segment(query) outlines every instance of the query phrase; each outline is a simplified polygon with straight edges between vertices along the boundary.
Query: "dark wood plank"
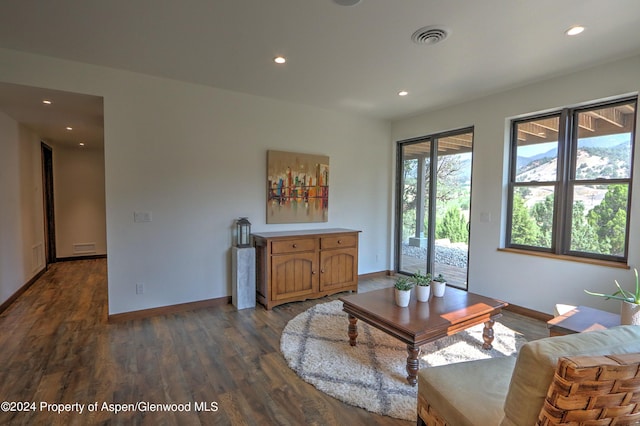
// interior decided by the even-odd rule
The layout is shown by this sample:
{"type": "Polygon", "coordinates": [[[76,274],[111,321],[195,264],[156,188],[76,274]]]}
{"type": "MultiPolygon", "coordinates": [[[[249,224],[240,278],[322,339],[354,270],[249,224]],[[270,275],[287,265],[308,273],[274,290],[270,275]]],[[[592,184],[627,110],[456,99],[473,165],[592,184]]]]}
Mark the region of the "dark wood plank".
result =
{"type": "MultiPolygon", "coordinates": [[[[55,264],[0,314],[0,394],[6,401],[45,401],[53,403],[133,403],[140,401],[155,403],[188,403],[201,402],[218,402],[218,412],[180,413],[131,412],[116,414],[100,411],[92,413],[59,415],[45,412],[0,413],[0,424],[25,425],[41,424],[242,425],[264,424],[371,425],[409,425],[413,423],[377,415],[343,403],[319,391],[299,378],[287,365],[279,350],[280,334],[289,320],[315,304],[337,299],[341,294],[310,301],[283,304],[269,311],[261,307],[237,311],[231,304],[114,323],[107,321],[106,259],[96,259],[55,264]]],[[[521,332],[529,339],[547,336],[546,324],[506,312],[500,321],[521,332]]],[[[393,278],[377,275],[360,282],[359,292],[393,285],[393,278]]]]}

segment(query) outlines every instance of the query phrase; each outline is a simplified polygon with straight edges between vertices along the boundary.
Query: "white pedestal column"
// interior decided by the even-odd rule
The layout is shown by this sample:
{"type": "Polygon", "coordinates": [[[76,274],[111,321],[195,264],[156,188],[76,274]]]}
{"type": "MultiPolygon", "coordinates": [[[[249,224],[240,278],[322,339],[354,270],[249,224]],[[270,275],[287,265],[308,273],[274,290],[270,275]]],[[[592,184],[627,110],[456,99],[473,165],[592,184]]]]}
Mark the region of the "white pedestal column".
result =
{"type": "Polygon", "coordinates": [[[254,308],[256,304],[256,285],[255,262],[255,248],[251,247],[245,248],[232,247],[232,304],[239,310],[247,308],[254,308]]]}

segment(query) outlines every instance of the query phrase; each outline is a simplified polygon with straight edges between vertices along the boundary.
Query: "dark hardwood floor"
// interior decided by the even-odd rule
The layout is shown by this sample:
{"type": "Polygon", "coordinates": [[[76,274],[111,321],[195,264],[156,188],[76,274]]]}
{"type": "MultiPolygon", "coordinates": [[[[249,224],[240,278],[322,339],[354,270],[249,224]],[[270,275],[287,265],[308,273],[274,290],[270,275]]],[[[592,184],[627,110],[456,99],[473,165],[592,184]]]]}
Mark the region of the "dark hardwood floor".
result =
{"type": "MultiPolygon", "coordinates": [[[[289,319],[313,305],[335,299],[340,295],[317,300],[287,304],[268,311],[260,307],[238,311],[229,305],[112,324],[107,323],[106,259],[56,263],[7,309],[0,316],[0,400],[14,402],[10,408],[22,411],[0,411],[0,424],[23,425],[55,424],[66,425],[110,424],[175,425],[408,425],[413,423],[376,415],[343,403],[317,390],[297,377],[288,367],[279,350],[280,334],[289,319]],[[152,412],[152,406],[135,407],[133,411],[113,412],[114,408],[102,404],[134,404],[138,402],[156,404],[172,403],[189,404],[183,412],[152,412]],[[55,413],[56,406],[47,404],[83,404],[84,412],[55,413]],[[210,411],[195,406],[196,402],[204,404],[210,411]],[[95,403],[98,409],[89,412],[90,405],[95,403]]],[[[507,311],[500,321],[523,334],[529,340],[547,336],[546,324],[507,311]]],[[[361,280],[361,291],[393,285],[390,277],[361,280]]]]}

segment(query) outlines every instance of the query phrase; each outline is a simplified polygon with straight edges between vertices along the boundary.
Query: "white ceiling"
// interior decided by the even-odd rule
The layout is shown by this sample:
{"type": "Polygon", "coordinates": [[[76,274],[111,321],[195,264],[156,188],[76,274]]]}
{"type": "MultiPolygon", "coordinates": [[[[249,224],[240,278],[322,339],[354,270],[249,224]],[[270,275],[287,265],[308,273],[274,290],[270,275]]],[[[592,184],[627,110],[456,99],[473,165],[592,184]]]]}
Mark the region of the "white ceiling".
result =
{"type": "Polygon", "coordinates": [[[355,6],[341,6],[330,0],[16,0],[0,2],[0,47],[139,72],[251,94],[386,119],[394,119],[456,103],[619,58],[640,54],[640,0],[363,0],[355,6]],[[435,45],[417,45],[410,40],[413,32],[426,25],[439,25],[451,31],[447,40],[435,45]],[[563,31],[575,24],[585,25],[586,31],[580,36],[568,38],[563,31]],[[287,57],[287,64],[275,65],[272,59],[279,54],[287,57]],[[399,90],[408,90],[409,96],[398,97],[399,90]]]}
{"type": "Polygon", "coordinates": [[[4,83],[0,83],[0,109],[15,120],[26,125],[35,131],[43,140],[60,144],[77,146],[81,142],[86,144],[86,148],[101,148],[104,142],[103,119],[103,101],[101,97],[66,92],[4,83]],[[41,102],[45,99],[54,102],[48,106],[41,102]],[[70,132],[66,127],[71,127],[70,132]]]}

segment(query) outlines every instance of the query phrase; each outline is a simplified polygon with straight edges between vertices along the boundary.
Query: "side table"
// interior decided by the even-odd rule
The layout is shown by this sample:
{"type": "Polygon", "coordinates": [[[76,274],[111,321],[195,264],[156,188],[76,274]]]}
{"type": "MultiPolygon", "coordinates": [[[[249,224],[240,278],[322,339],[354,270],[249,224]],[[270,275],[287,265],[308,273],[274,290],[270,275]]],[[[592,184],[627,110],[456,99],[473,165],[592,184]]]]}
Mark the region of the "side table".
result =
{"type": "Polygon", "coordinates": [[[548,321],[547,325],[549,329],[550,336],[557,336],[596,330],[601,330],[620,325],[620,315],[584,306],[578,306],[578,307],[548,321]]]}

